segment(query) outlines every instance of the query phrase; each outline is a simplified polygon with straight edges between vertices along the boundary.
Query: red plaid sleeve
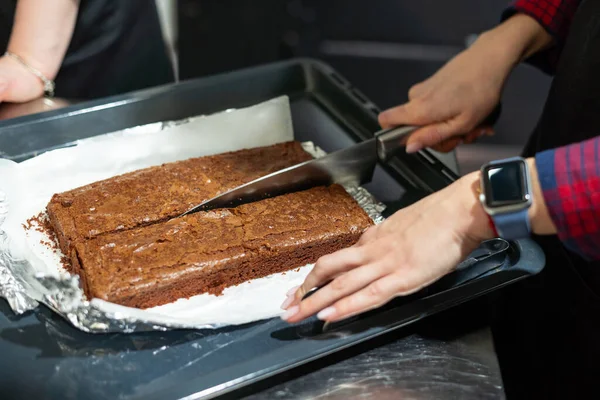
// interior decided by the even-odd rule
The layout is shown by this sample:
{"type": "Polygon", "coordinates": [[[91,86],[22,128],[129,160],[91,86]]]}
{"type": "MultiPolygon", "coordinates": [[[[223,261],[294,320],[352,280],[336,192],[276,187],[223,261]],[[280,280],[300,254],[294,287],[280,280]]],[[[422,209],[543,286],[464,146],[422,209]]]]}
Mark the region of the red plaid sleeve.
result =
{"type": "Polygon", "coordinates": [[[545,201],[551,217],[557,228],[559,237],[565,246],[588,260],[600,260],[600,136],[589,140],[556,149],[538,153],[536,157],[536,166],[545,201]]]}
{"type": "Polygon", "coordinates": [[[537,20],[555,39],[556,45],[547,51],[543,52],[532,57],[527,61],[549,73],[553,72],[567,35],[576,10],[582,0],[516,0],[509,8],[504,11],[502,18],[504,20],[517,13],[523,13],[528,15],[537,20]]]}

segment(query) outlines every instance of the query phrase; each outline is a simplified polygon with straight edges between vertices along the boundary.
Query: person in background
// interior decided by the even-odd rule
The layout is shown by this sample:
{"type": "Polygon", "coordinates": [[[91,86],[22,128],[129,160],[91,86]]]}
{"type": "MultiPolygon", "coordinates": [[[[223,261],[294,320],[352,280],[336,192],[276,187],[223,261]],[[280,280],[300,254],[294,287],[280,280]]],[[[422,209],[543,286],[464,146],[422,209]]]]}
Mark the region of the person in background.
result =
{"type": "Polygon", "coordinates": [[[504,84],[514,67],[523,60],[555,75],[541,118],[524,151],[525,160],[506,160],[488,165],[484,171],[468,174],[446,188],[398,212],[381,224],[368,230],[355,246],[321,258],[299,288],[291,289],[282,307],[287,311],[281,317],[292,324],[315,314],[322,320],[337,321],[382,305],[397,296],[413,293],[437,280],[449,272],[484,240],[499,236],[510,240],[532,236],[546,253],[546,266],[539,275],[508,287],[491,303],[493,314],[492,327],[507,398],[542,399],[600,398],[600,264],[600,0],[517,0],[504,14],[500,25],[480,35],[474,44],[450,61],[433,76],[410,89],[408,102],[380,114],[380,122],[383,127],[399,125],[426,125],[410,138],[406,151],[414,152],[426,146],[447,150],[484,132],[477,127],[499,102],[504,84]],[[517,208],[496,214],[490,213],[490,207],[499,210],[504,203],[517,208]],[[307,299],[301,300],[310,288],[326,285],[307,299]],[[527,176],[531,182],[529,190],[523,190],[527,176]]]}
{"type": "Polygon", "coordinates": [[[151,0],[130,0],[124,1],[94,0],[0,0],[0,102],[26,102],[41,97],[45,92],[63,98],[81,100],[103,97],[168,83],[174,81],[174,74],[163,39],[155,2],[151,0]]]}

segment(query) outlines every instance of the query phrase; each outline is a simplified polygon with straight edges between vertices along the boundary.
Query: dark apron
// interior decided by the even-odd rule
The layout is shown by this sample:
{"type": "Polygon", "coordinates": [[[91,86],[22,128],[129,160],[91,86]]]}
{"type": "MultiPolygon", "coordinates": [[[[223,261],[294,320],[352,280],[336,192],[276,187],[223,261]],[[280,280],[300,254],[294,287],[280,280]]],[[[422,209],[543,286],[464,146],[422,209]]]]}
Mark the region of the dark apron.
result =
{"type": "MultiPolygon", "coordinates": [[[[103,97],[173,82],[174,74],[165,46],[154,0],[128,0],[124,1],[106,0],[81,0],[74,33],[56,81],[56,96],[69,99],[87,99],[103,97]]],[[[3,54],[7,46],[13,22],[16,0],[0,0],[0,50],[3,54]]]]}
{"type": "MultiPolygon", "coordinates": [[[[600,262],[587,262],[564,248],[558,237],[535,237],[544,250],[547,258],[546,267],[540,275],[508,288],[493,300],[494,317],[493,332],[508,399],[517,398],[538,399],[555,398],[565,399],[600,398],[600,262]]],[[[600,135],[600,0],[586,0],[580,5],[570,30],[542,116],[524,152],[524,156],[530,157],[541,151],[579,142],[600,135]]]]}

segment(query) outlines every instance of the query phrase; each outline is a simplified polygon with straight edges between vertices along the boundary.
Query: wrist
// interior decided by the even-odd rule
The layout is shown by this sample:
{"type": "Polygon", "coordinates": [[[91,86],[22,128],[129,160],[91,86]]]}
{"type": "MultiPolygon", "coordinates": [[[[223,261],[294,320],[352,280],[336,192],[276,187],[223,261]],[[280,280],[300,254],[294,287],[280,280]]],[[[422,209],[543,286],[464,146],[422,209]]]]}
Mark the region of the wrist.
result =
{"type": "MultiPolygon", "coordinates": [[[[9,45],[7,52],[15,55],[22,59],[24,63],[38,71],[45,77],[50,80],[54,80],[60,67],[61,59],[57,59],[56,57],[37,57],[33,51],[28,51],[24,48],[19,46],[9,45]]],[[[26,67],[20,66],[26,69],[26,67]]]]}
{"type": "Polygon", "coordinates": [[[463,230],[469,238],[476,242],[480,242],[497,237],[494,227],[488,214],[487,214],[480,201],[480,172],[476,171],[462,177],[457,183],[459,187],[460,201],[465,216],[465,223],[463,230]]]}
{"type": "MultiPolygon", "coordinates": [[[[463,194],[463,203],[466,205],[470,215],[470,220],[467,226],[469,234],[473,237],[479,240],[486,240],[498,236],[495,230],[495,224],[490,222],[492,219],[487,212],[479,197],[481,192],[481,171],[477,171],[465,176],[459,181],[463,187],[461,191],[463,194]]],[[[527,218],[531,233],[539,235],[546,235],[556,233],[556,228],[550,216],[544,200],[543,192],[539,180],[535,160],[534,158],[529,158],[524,161],[527,163],[530,177],[529,194],[531,197],[531,202],[528,208],[526,208],[526,215],[522,218],[527,218]]]]}
{"type": "Polygon", "coordinates": [[[553,39],[541,25],[533,18],[525,14],[519,13],[513,16],[497,27],[483,33],[476,43],[480,42],[481,46],[492,50],[497,54],[497,58],[512,68],[521,61],[542,50],[548,47],[552,44],[553,39]]]}
{"type": "Polygon", "coordinates": [[[18,0],[16,7],[14,21],[7,51],[16,54],[50,80],[54,80],[60,68],[64,56],[69,45],[74,28],[78,11],[79,1],[51,0],[44,1],[34,0],[18,0]]]}
{"type": "Polygon", "coordinates": [[[18,80],[21,87],[29,87],[28,93],[31,96],[37,97],[43,94],[53,98],[55,85],[54,81],[46,76],[19,55],[11,52],[8,50],[2,58],[4,61],[10,63],[15,72],[19,72],[13,77],[14,80],[18,80]]]}
{"type": "Polygon", "coordinates": [[[531,182],[532,186],[531,190],[533,199],[532,204],[528,211],[532,232],[538,235],[544,235],[555,234],[557,230],[551,218],[546,205],[542,189],[540,184],[536,165],[535,158],[528,158],[527,161],[531,176],[531,182]]]}

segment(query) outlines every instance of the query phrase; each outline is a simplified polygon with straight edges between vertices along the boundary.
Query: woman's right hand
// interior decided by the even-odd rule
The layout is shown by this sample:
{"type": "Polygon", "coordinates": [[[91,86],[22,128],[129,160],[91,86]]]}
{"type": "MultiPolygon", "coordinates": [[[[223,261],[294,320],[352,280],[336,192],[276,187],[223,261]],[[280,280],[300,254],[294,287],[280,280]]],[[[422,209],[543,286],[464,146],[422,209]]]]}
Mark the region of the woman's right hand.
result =
{"type": "Polygon", "coordinates": [[[493,30],[483,34],[472,46],[455,57],[430,78],[412,87],[409,92],[409,102],[383,112],[379,115],[379,121],[383,129],[400,125],[419,125],[424,127],[412,134],[408,141],[406,151],[411,153],[427,146],[443,152],[450,151],[462,142],[470,143],[485,134],[493,134],[492,127],[479,126],[498,104],[504,84],[513,68],[533,47],[538,51],[536,38],[544,33],[540,25],[531,18],[523,15],[518,15],[493,30]]]}

